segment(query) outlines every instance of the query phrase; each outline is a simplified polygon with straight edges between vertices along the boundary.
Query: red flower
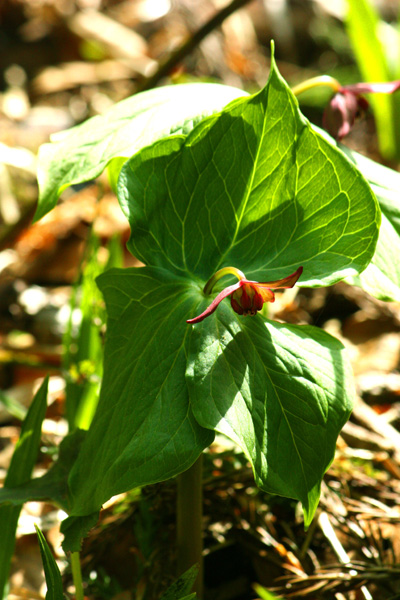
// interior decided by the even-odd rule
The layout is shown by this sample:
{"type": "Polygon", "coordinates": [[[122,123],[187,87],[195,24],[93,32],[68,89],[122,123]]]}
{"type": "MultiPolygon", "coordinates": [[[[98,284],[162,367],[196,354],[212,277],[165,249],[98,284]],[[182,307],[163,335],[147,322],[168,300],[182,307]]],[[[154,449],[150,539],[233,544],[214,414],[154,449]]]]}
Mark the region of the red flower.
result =
{"type": "Polygon", "coordinates": [[[294,286],[302,273],[304,267],[299,267],[294,273],[282,279],[269,282],[259,282],[247,280],[242,272],[233,267],[226,267],[215,273],[205,287],[205,292],[210,293],[213,286],[219,278],[227,274],[233,274],[240,279],[237,283],[226,288],[219,293],[207,309],[200,315],[192,319],[187,320],[187,323],[198,323],[213,313],[217,308],[220,302],[227,296],[231,296],[231,305],[234,311],[242,316],[250,315],[254,316],[262,307],[265,302],[274,302],[275,296],[272,289],[285,288],[290,288],[294,286]]]}
{"type": "Polygon", "coordinates": [[[340,140],[348,134],[353,127],[356,117],[367,110],[369,104],[362,94],[367,93],[386,93],[390,94],[396,91],[400,88],[400,80],[391,82],[373,83],[359,83],[340,87],[337,93],[333,96],[324,112],[323,119],[323,126],[335,139],[340,140]]]}

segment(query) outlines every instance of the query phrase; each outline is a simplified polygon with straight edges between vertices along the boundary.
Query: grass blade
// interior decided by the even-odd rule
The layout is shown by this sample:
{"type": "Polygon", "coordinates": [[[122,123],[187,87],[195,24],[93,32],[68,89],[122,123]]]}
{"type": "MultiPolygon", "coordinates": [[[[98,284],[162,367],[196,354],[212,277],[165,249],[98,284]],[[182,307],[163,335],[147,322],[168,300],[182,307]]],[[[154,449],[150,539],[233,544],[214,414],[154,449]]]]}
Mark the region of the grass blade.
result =
{"type": "MultiPolygon", "coordinates": [[[[389,81],[392,77],[388,65],[383,45],[379,38],[379,16],[369,0],[348,0],[348,10],[346,27],[363,80],[369,82],[389,81]]],[[[387,94],[371,94],[369,98],[374,110],[380,150],[384,157],[394,157],[398,151],[398,141],[396,137],[394,107],[394,101],[392,96],[387,94]]]]}
{"type": "Polygon", "coordinates": [[[45,538],[40,529],[35,525],[38,538],[47,587],[46,600],[64,600],[61,574],[57,564],[52,554],[45,538]]]}
{"type": "MultiPolygon", "coordinates": [[[[22,425],[20,437],[13,454],[5,481],[5,487],[11,487],[16,486],[29,480],[36,460],[40,442],[42,422],[44,418],[47,405],[48,378],[46,378],[39,389],[35,396],[22,425]]],[[[1,533],[0,556],[0,598],[5,598],[5,589],[8,579],[11,560],[14,551],[16,530],[21,506],[0,506],[0,529],[1,533]]]]}

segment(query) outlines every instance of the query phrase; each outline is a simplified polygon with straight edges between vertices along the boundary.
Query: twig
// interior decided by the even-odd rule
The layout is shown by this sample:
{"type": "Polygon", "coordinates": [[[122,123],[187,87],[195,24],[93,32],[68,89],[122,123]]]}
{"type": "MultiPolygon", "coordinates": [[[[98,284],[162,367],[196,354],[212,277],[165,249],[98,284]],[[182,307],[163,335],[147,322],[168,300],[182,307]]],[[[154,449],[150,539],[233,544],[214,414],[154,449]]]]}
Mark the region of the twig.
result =
{"type": "Polygon", "coordinates": [[[165,61],[160,64],[156,72],[151,76],[139,82],[136,92],[140,92],[151,89],[180,62],[197,47],[204,38],[215,29],[222,24],[223,21],[234,12],[247,4],[253,0],[232,0],[231,3],[219,11],[201,27],[193,35],[168,57],[165,61]]]}
{"type": "Polygon", "coordinates": [[[374,432],[374,433],[379,435],[391,443],[394,451],[396,460],[398,460],[400,456],[400,433],[390,424],[386,422],[369,406],[360,398],[358,398],[353,411],[355,418],[361,422],[374,432]]]}
{"type": "MultiPolygon", "coordinates": [[[[347,565],[350,563],[350,559],[335,533],[334,529],[330,521],[327,513],[321,512],[318,518],[318,523],[323,533],[330,543],[339,560],[343,565],[347,565]]],[[[366,586],[362,586],[360,590],[366,600],[373,600],[372,596],[366,586]]],[[[350,570],[349,574],[353,576],[358,574],[356,570],[350,570]]]]}

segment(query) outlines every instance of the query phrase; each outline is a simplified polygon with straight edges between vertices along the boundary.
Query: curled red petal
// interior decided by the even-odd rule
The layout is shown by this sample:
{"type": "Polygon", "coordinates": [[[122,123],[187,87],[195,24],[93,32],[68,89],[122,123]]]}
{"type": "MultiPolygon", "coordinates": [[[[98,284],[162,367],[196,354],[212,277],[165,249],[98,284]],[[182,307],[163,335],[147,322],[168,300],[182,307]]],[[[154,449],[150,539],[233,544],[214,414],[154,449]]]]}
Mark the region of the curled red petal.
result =
{"type": "Polygon", "coordinates": [[[191,324],[200,322],[204,319],[210,315],[215,311],[219,304],[224,298],[228,296],[241,287],[242,280],[235,284],[226,288],[219,293],[213,301],[202,314],[192,319],[186,321],[191,324]]]}
{"type": "Polygon", "coordinates": [[[359,83],[350,85],[346,85],[341,88],[341,91],[348,92],[352,93],[357,95],[367,93],[385,93],[390,94],[400,89],[400,80],[396,80],[389,82],[365,83],[359,83]]]}
{"type": "Polygon", "coordinates": [[[282,288],[289,288],[293,287],[300,277],[303,271],[303,267],[301,265],[295,272],[288,276],[284,278],[277,280],[269,282],[261,282],[256,284],[256,287],[273,289],[282,288]]]}
{"type": "Polygon", "coordinates": [[[243,309],[233,295],[231,295],[231,306],[236,313],[240,315],[243,315],[244,311],[243,309]]]}
{"type": "Polygon", "coordinates": [[[349,133],[354,123],[360,105],[359,103],[360,99],[357,94],[344,90],[342,92],[338,93],[334,96],[326,107],[323,114],[323,126],[334,139],[340,140],[349,133]]]}

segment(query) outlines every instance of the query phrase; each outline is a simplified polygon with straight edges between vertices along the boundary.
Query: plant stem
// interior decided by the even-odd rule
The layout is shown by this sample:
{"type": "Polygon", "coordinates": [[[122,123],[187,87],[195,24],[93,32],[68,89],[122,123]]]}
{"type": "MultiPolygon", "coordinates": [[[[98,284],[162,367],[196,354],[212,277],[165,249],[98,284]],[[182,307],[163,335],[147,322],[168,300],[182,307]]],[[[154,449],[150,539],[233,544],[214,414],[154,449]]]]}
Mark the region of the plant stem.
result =
{"type": "Polygon", "coordinates": [[[178,577],[196,563],[199,565],[199,572],[193,590],[201,600],[203,596],[203,560],[202,553],[203,547],[202,524],[202,474],[203,458],[201,454],[196,462],[186,471],[178,476],[177,481],[177,560],[178,577]]]}
{"type": "Polygon", "coordinates": [[[238,269],[234,267],[225,267],[215,272],[206,284],[204,288],[204,293],[207,295],[211,294],[213,288],[215,284],[218,280],[226,275],[231,274],[237,277],[238,280],[246,279],[244,273],[238,269]]]}
{"type": "Polygon", "coordinates": [[[297,85],[292,88],[292,92],[297,96],[302,93],[316,87],[329,87],[336,93],[340,91],[341,87],[340,83],[334,78],[330,76],[326,75],[322,75],[307,80],[297,85]]]}
{"type": "Polygon", "coordinates": [[[82,575],[80,563],[80,556],[79,552],[72,552],[71,555],[71,564],[72,574],[75,590],[75,600],[83,600],[84,596],[82,580],[82,575]]]}

